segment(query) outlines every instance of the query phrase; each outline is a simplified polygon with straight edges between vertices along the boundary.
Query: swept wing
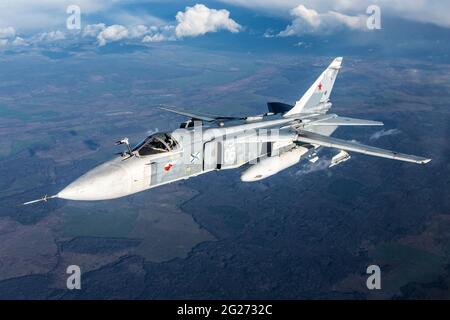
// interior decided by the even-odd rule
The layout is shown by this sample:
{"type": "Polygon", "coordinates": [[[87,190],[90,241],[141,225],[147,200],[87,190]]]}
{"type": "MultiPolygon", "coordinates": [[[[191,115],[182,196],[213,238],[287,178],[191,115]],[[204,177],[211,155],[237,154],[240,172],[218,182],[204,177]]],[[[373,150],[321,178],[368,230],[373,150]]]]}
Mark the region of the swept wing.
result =
{"type": "Polygon", "coordinates": [[[339,149],[347,151],[351,151],[368,155],[415,163],[422,164],[428,163],[431,159],[426,158],[417,156],[404,154],[393,151],[383,149],[365,145],[358,143],[330,137],[315,133],[307,131],[300,131],[297,140],[303,142],[328,147],[339,149]]]}
{"type": "Polygon", "coordinates": [[[317,126],[383,126],[383,122],[369,120],[361,119],[346,117],[335,116],[335,117],[328,118],[324,120],[315,121],[310,123],[308,123],[308,125],[317,126]]]}

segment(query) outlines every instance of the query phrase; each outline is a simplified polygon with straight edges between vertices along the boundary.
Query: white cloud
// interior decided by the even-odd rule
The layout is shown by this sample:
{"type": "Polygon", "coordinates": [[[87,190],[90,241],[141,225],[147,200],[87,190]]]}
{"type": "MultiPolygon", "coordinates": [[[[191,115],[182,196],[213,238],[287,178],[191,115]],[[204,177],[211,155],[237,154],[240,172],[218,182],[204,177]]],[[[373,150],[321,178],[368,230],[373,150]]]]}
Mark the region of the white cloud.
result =
{"type": "Polygon", "coordinates": [[[158,42],[166,41],[167,40],[165,36],[159,33],[151,35],[146,35],[143,39],[142,41],[143,43],[158,42]]]}
{"type": "Polygon", "coordinates": [[[0,28],[0,49],[3,49],[7,47],[14,46],[24,46],[29,44],[22,38],[17,36],[16,37],[16,32],[14,28],[12,27],[8,27],[4,28],[0,28]]]}
{"type": "Polygon", "coordinates": [[[104,24],[99,24],[87,26],[84,31],[84,34],[91,36],[97,33],[98,45],[103,46],[110,42],[120,41],[126,39],[137,39],[142,38],[142,42],[146,43],[168,41],[173,41],[185,37],[194,37],[221,30],[227,30],[231,32],[238,32],[242,27],[230,18],[230,12],[223,9],[221,10],[211,9],[202,4],[197,4],[193,7],[187,7],[184,12],[178,12],[176,16],[177,24],[173,25],[169,24],[165,25],[154,25],[149,27],[143,24],[130,26],[126,27],[122,25],[113,25],[105,28],[104,24]]]}
{"type": "Polygon", "coordinates": [[[17,47],[22,46],[26,46],[30,44],[24,39],[20,37],[16,37],[11,43],[12,46],[16,46],[17,47]]]}
{"type": "Polygon", "coordinates": [[[401,131],[397,129],[393,129],[385,130],[383,129],[376,132],[370,136],[370,140],[377,140],[382,137],[385,136],[395,135],[401,133],[401,131]]]}
{"type": "MultiPolygon", "coordinates": [[[[202,35],[209,32],[215,32],[221,30],[227,30],[231,32],[239,32],[241,26],[231,19],[229,11],[222,9],[221,10],[211,9],[202,4],[197,4],[192,7],[186,7],[185,11],[176,13],[176,24],[169,24],[163,20],[149,15],[143,15],[133,16],[119,8],[120,19],[129,21],[132,24],[122,24],[116,23],[108,26],[104,23],[88,24],[80,31],[75,32],[51,31],[42,32],[22,38],[18,37],[14,44],[12,40],[16,38],[16,30],[12,27],[2,27],[2,23],[0,20],[0,39],[7,40],[2,42],[2,48],[8,45],[20,45],[31,44],[38,45],[59,40],[75,40],[81,37],[86,38],[95,38],[99,46],[103,46],[108,43],[127,40],[139,41],[143,43],[167,41],[172,41],[180,39],[184,37],[193,37],[202,35]]],[[[59,7],[65,9],[65,0],[42,0],[43,7],[54,8],[59,7]]],[[[90,4],[88,12],[95,12],[103,8],[98,0],[93,0],[92,4],[90,4]]],[[[62,11],[62,19],[65,23],[66,15],[65,10],[62,11]]],[[[36,3],[31,0],[32,7],[37,8],[36,3]]],[[[80,6],[83,15],[84,7],[80,6]]],[[[88,0],[81,0],[82,3],[88,0]]]]}
{"type": "Polygon", "coordinates": [[[175,26],[167,25],[168,26],[158,27],[154,27],[156,26],[151,27],[148,34],[143,38],[142,42],[145,43],[157,42],[168,41],[172,41],[176,40],[175,34],[174,29],[175,31],[175,26]]]}
{"type": "Polygon", "coordinates": [[[173,26],[168,26],[158,27],[154,26],[148,27],[144,25],[131,26],[127,27],[120,25],[113,25],[102,29],[98,27],[92,27],[92,32],[89,32],[89,34],[94,34],[98,30],[102,30],[98,33],[97,38],[99,46],[103,46],[110,42],[114,42],[126,39],[138,39],[142,38],[142,42],[157,42],[171,40],[176,40],[173,36],[173,26]]]}
{"type": "Polygon", "coordinates": [[[0,28],[0,38],[3,39],[7,39],[14,38],[16,34],[16,32],[14,28],[10,26],[5,28],[0,28]]]}
{"type": "Polygon", "coordinates": [[[234,33],[239,32],[242,27],[232,19],[230,17],[230,12],[224,9],[218,10],[209,8],[202,4],[196,4],[195,6],[186,8],[184,12],[177,12],[176,19],[178,23],[175,29],[176,36],[180,38],[183,37],[193,37],[205,34],[209,32],[215,32],[221,30],[227,30],[234,33]]]}
{"type": "Polygon", "coordinates": [[[274,30],[269,28],[270,29],[267,29],[263,35],[266,38],[271,38],[276,37],[277,34],[276,34],[274,30]]]}
{"type": "Polygon", "coordinates": [[[279,36],[289,36],[315,32],[327,33],[343,27],[355,30],[368,30],[366,27],[366,17],[361,15],[359,16],[349,16],[334,11],[330,11],[326,13],[319,13],[315,10],[306,8],[304,5],[299,5],[290,11],[291,15],[295,17],[291,24],[287,26],[285,30],[279,33],[279,36]]]}
{"type": "Polygon", "coordinates": [[[131,26],[129,29],[129,37],[132,38],[138,38],[142,37],[148,33],[149,29],[147,26],[143,25],[137,25],[135,26],[131,26]]]}
{"type": "MultiPolygon", "coordinates": [[[[106,19],[114,24],[127,25],[168,25],[163,20],[143,13],[136,14],[128,8],[138,2],[134,0],[116,0],[112,1],[96,0],[2,0],[0,4],[0,28],[5,28],[11,26],[20,34],[56,29],[60,29],[65,26],[67,15],[65,11],[68,5],[75,4],[80,6],[82,15],[82,24],[86,23],[89,16],[97,15],[102,19],[106,19]]],[[[447,15],[450,10],[450,1],[440,0],[421,0],[417,1],[399,0],[275,0],[219,0],[225,3],[266,11],[268,13],[283,16],[301,3],[306,7],[321,12],[333,11],[352,16],[364,15],[367,7],[373,4],[379,5],[383,16],[394,16],[406,19],[434,24],[450,28],[450,20],[447,15]]]]}
{"type": "Polygon", "coordinates": [[[57,31],[42,32],[36,35],[26,38],[18,36],[11,37],[13,33],[8,33],[9,39],[0,39],[1,43],[1,47],[5,48],[24,47],[32,45],[50,44],[62,40],[66,39],[66,35],[63,31],[55,30],[57,31]]]}
{"type": "Polygon", "coordinates": [[[113,25],[108,27],[103,30],[98,34],[97,38],[99,45],[99,46],[103,46],[107,43],[109,42],[113,42],[128,38],[129,34],[129,30],[125,27],[121,25],[113,25]]]}
{"type": "Polygon", "coordinates": [[[270,14],[281,16],[285,15],[290,9],[297,7],[300,3],[319,12],[335,11],[349,15],[364,15],[368,6],[374,4],[380,6],[382,15],[399,17],[405,19],[433,24],[445,27],[450,28],[450,20],[448,17],[450,10],[450,1],[440,0],[421,0],[417,1],[401,0],[306,0],[279,0],[275,1],[267,0],[220,0],[222,2],[245,7],[264,11],[270,14]]]}
{"type": "Polygon", "coordinates": [[[91,24],[86,26],[83,31],[83,37],[97,37],[99,33],[105,29],[106,27],[107,26],[103,23],[99,23],[97,24],[91,24]]]}
{"type": "Polygon", "coordinates": [[[51,42],[65,39],[65,35],[64,32],[57,30],[56,31],[44,32],[40,33],[37,37],[37,40],[43,42],[51,42]]]}

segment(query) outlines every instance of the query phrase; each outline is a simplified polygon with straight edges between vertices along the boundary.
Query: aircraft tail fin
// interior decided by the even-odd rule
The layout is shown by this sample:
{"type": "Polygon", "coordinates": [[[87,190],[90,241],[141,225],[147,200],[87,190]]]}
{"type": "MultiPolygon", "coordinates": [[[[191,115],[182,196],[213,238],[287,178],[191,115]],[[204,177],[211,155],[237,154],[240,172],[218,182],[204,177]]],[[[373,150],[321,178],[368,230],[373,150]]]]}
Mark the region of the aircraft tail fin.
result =
{"type": "Polygon", "coordinates": [[[287,112],[284,116],[289,116],[301,113],[326,113],[332,105],[328,103],[331,92],[339,70],[341,67],[343,57],[336,57],[328,67],[316,80],[313,84],[300,99],[296,103],[292,109],[287,112]]]}

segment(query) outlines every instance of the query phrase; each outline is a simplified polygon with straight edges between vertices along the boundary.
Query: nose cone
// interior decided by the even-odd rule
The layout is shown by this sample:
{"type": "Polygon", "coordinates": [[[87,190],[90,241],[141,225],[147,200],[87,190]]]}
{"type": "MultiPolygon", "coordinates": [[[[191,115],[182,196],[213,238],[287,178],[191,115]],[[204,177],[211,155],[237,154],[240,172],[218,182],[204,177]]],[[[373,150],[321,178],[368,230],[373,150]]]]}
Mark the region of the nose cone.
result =
{"type": "Polygon", "coordinates": [[[113,160],[96,167],[71,183],[57,194],[58,198],[73,200],[85,200],[89,201],[96,200],[104,200],[118,198],[129,194],[130,188],[131,178],[125,169],[117,161],[113,160]]]}

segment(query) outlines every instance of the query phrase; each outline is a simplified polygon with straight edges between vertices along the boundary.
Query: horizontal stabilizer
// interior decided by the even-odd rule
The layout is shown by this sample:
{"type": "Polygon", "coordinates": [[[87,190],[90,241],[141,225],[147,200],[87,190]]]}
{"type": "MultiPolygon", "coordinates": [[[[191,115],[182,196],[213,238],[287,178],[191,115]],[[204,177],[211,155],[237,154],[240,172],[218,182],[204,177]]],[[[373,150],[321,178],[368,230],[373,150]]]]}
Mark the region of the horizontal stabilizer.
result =
{"type": "Polygon", "coordinates": [[[339,139],[330,137],[307,131],[302,131],[299,135],[297,139],[302,142],[328,147],[339,149],[347,151],[351,151],[368,155],[415,163],[422,164],[428,163],[431,159],[416,156],[412,155],[403,154],[396,152],[392,151],[369,146],[357,143],[339,139]]]}
{"type": "Polygon", "coordinates": [[[382,122],[369,120],[360,119],[345,117],[336,116],[336,117],[314,122],[309,123],[309,125],[318,126],[381,126],[385,125],[382,122]]]}

